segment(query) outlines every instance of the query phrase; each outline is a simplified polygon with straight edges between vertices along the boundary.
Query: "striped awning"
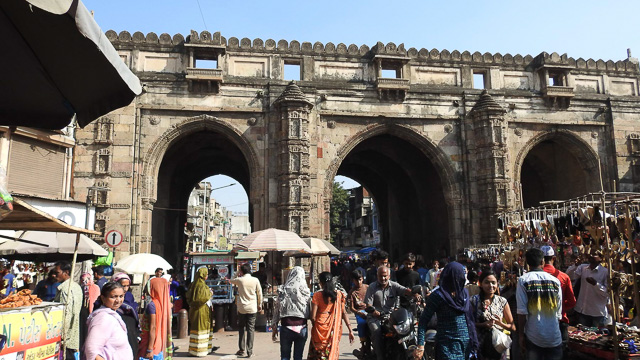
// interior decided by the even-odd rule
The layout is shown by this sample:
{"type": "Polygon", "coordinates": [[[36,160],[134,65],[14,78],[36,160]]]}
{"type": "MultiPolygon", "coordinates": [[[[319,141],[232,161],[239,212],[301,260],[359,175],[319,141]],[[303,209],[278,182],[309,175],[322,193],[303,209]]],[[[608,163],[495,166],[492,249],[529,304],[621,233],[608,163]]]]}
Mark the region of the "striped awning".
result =
{"type": "Polygon", "coordinates": [[[236,247],[250,251],[279,251],[296,250],[305,253],[311,253],[311,249],[309,247],[296,233],[288,231],[272,228],[264,230],[251,233],[243,240],[238,243],[236,247]]]}

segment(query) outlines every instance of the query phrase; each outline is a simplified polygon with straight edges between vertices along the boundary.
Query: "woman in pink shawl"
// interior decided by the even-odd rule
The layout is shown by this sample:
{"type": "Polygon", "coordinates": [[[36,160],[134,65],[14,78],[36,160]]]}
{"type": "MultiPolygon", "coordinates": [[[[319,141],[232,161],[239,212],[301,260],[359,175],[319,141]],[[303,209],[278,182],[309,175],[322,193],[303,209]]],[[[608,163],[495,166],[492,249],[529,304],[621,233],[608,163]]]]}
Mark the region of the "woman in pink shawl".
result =
{"type": "Polygon", "coordinates": [[[120,316],[116,311],[124,301],[124,291],[121,285],[116,282],[108,282],[102,288],[100,298],[103,306],[95,310],[87,319],[88,333],[85,341],[83,354],[85,360],[133,360],[133,353],[128,341],[126,326],[120,316]]]}
{"type": "Polygon", "coordinates": [[[88,273],[83,273],[81,276],[81,281],[82,287],[84,294],[84,299],[83,304],[88,310],[90,314],[93,310],[94,304],[100,294],[100,290],[99,286],[94,283],[92,274],[88,273]]]}

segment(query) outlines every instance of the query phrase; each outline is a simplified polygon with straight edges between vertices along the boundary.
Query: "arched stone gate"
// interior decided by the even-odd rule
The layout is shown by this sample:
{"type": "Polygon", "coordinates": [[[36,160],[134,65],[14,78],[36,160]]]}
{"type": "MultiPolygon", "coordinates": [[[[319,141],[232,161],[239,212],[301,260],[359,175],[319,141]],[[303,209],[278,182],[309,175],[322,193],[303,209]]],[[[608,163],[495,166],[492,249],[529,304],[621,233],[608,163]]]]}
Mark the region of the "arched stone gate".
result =
{"type": "MultiPolygon", "coordinates": [[[[158,206],[164,156],[178,148],[188,152],[190,141],[213,154],[209,164],[239,174],[250,197],[253,230],[276,227],[294,230],[304,236],[329,237],[327,218],[331,185],[336,174],[345,173],[374,176],[386,168],[375,165],[375,156],[404,174],[401,180],[384,173],[374,189],[390,183],[405,188],[398,194],[418,194],[411,211],[425,215],[431,210],[424,199],[428,186],[419,186],[422,177],[436,189],[446,216],[442,243],[449,253],[473,243],[495,241],[495,212],[519,206],[523,165],[527,169],[527,155],[546,156],[554,145],[567,150],[589,177],[584,189],[599,189],[592,173],[602,173],[604,190],[639,190],[640,172],[635,164],[640,160],[640,94],[638,64],[632,58],[615,62],[575,59],[563,55],[542,53],[536,56],[417,49],[391,43],[366,46],[226,38],[219,33],[193,32],[186,37],[109,31],[107,36],[126,63],[146,85],[147,91],[132,104],[108,115],[79,131],[74,171],[74,197],[84,200],[90,191],[99,229],[122,231],[126,238],[118,254],[153,250],[153,208],[158,206]],[[300,78],[295,84],[284,78],[284,64],[300,67],[300,78]],[[199,68],[198,60],[217,59],[216,69],[199,68]],[[484,92],[473,85],[473,74],[484,74],[484,92]],[[396,69],[396,78],[384,78],[381,69],[396,69]],[[547,86],[550,75],[565,82],[547,86]]],[[[198,161],[206,162],[209,157],[202,155],[198,161]]],[[[411,222],[397,222],[411,228],[411,222]]]]}

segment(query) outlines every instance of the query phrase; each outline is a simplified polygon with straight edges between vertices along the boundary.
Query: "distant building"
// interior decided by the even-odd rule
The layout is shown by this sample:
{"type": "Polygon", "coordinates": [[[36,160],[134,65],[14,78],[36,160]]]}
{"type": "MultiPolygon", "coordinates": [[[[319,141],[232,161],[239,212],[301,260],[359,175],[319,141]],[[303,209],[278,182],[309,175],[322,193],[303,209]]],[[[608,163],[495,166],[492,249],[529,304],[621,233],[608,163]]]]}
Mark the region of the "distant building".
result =
{"type": "Polygon", "coordinates": [[[369,193],[363,186],[351,189],[348,189],[349,195],[349,209],[341,214],[341,230],[338,236],[337,243],[342,247],[360,247],[377,246],[380,242],[378,219],[377,211],[373,199],[369,193]]]}

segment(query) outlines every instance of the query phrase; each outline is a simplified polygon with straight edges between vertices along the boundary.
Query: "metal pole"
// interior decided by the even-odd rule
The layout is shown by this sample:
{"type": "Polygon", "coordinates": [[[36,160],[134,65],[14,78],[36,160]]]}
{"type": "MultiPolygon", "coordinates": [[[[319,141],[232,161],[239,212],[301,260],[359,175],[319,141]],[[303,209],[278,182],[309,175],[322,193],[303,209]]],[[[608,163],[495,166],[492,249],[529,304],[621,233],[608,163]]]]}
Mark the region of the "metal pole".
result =
{"type": "Polygon", "coordinates": [[[609,294],[611,301],[613,310],[612,319],[613,323],[612,332],[612,336],[614,344],[614,359],[619,359],[619,348],[617,328],[616,324],[618,320],[619,311],[616,299],[617,297],[612,285],[613,283],[613,271],[611,257],[611,245],[609,242],[607,230],[606,215],[605,194],[603,190],[601,193],[601,206],[603,214],[602,217],[604,229],[604,243],[606,247],[605,255],[609,272],[609,294]]]}
{"type": "MultiPolygon", "coordinates": [[[[71,271],[69,281],[67,285],[67,295],[66,302],[64,305],[62,327],[62,342],[63,346],[61,348],[61,353],[64,356],[66,349],[66,331],[67,333],[66,324],[66,316],[69,305],[69,302],[72,297],[70,292],[71,284],[74,280],[73,280],[79,244],[81,234],[78,232],[76,235],[76,240],[75,245],[74,252],[71,265],[71,271]]],[[[80,349],[77,350],[81,351],[80,349]]]]}
{"type": "Polygon", "coordinates": [[[629,197],[627,197],[627,201],[625,204],[625,220],[627,223],[626,231],[627,239],[627,248],[631,253],[631,264],[633,287],[634,301],[634,305],[636,316],[637,317],[638,310],[640,309],[640,296],[637,282],[635,257],[635,242],[632,235],[631,227],[633,223],[631,219],[629,207],[629,197]]]}

